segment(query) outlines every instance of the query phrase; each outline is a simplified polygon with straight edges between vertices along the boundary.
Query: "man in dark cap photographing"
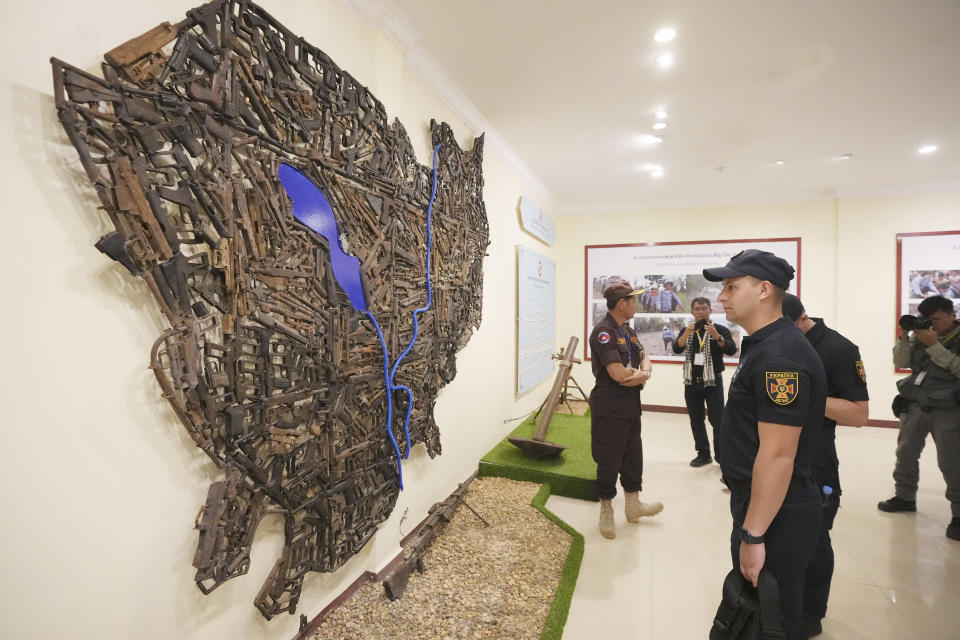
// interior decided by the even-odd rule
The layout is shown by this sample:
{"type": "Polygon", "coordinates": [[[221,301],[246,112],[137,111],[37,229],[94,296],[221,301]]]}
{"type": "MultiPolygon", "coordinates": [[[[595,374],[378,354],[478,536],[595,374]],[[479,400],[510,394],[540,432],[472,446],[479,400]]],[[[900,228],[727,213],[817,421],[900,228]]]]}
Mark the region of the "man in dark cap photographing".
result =
{"type": "Polygon", "coordinates": [[[638,522],[640,517],[656,515],[664,506],[658,502],[648,504],[640,502],[639,493],[642,487],[643,456],[641,436],[641,412],[640,391],[652,374],[652,366],[648,355],[629,323],[637,311],[637,297],[643,290],[636,290],[624,281],[607,287],[603,292],[609,313],[593,328],[589,341],[595,385],[590,395],[592,456],[597,464],[595,490],[601,505],[599,527],[602,535],[609,539],[616,538],[612,500],[615,496],[618,476],[625,493],[625,517],[630,522],[638,522]]]}
{"type": "Polygon", "coordinates": [[[893,349],[893,360],[897,367],[911,369],[911,374],[897,383],[899,395],[895,404],[900,423],[894,472],[895,496],[878,504],[878,509],[887,512],[916,512],[916,497],[919,479],[919,460],[927,435],[932,433],[937,452],[938,463],[947,486],[946,495],[951,504],[952,519],[946,530],[946,537],[960,541],[960,327],[952,302],[941,296],[930,296],[918,305],[919,318],[908,316],[901,318],[899,338],[893,349]]]}
{"type": "Polygon", "coordinates": [[[839,506],[841,491],[839,476],[839,463],[836,448],[836,424],[860,427],[867,423],[869,408],[865,369],[857,345],[826,325],[822,318],[810,318],[799,298],[787,292],[782,303],[783,314],[802,331],[819,356],[826,372],[827,395],[821,440],[812,467],[814,477],[823,495],[823,517],[816,550],[806,570],[803,600],[803,618],[806,638],[818,635],[822,630],[822,620],[825,616],[834,566],[834,556],[830,534],[839,506]]]}
{"type": "Polygon", "coordinates": [[[730,542],[733,565],[756,587],[761,569],[766,569],[777,581],[786,640],[804,639],[802,608],[805,569],[816,548],[822,515],[821,493],[811,471],[822,426],[826,401],[825,372],[818,355],[799,329],[782,316],[782,299],[794,275],[793,266],[771,253],[750,248],[732,257],[725,266],[702,270],[706,279],[724,283],[719,297],[728,319],[740,325],[749,335],[742,340],[740,364],[731,381],[720,432],[720,463],[724,479],[731,491],[730,501],[733,526],[730,542]]]}

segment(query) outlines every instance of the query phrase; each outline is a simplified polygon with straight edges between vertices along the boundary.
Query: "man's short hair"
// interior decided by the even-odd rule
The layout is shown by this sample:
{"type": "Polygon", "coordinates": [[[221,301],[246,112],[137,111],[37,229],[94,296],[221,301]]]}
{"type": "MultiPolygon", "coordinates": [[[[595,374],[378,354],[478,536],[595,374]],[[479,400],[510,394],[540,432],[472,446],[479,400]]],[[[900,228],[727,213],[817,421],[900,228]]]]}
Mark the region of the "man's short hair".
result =
{"type": "Polygon", "coordinates": [[[918,306],[918,312],[924,316],[928,316],[937,311],[941,311],[950,314],[955,312],[952,302],[948,299],[942,296],[932,296],[923,300],[918,306]]]}
{"type": "Polygon", "coordinates": [[[691,302],[691,308],[698,304],[703,304],[708,306],[712,308],[712,304],[708,298],[704,297],[695,297],[691,302]]]}
{"type": "Polygon", "coordinates": [[[772,283],[773,295],[772,297],[775,304],[778,309],[782,307],[783,300],[787,290],[772,283]]]}
{"type": "Polygon", "coordinates": [[[608,310],[612,310],[616,307],[617,303],[621,300],[629,298],[633,296],[626,296],[628,297],[613,299],[607,299],[606,304],[608,310]]]}

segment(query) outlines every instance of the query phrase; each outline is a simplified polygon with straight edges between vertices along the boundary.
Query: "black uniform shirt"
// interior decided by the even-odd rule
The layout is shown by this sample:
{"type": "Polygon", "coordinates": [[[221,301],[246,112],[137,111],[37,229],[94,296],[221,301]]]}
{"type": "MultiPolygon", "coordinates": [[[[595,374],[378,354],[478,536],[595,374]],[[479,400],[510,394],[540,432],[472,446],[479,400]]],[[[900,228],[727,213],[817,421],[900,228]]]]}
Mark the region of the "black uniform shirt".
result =
{"type": "Polygon", "coordinates": [[[612,314],[608,313],[594,328],[589,339],[592,362],[592,368],[596,383],[590,395],[590,405],[592,414],[599,416],[619,418],[635,418],[641,414],[640,396],[640,387],[624,387],[610,377],[606,369],[607,364],[618,362],[625,367],[639,368],[643,355],[643,347],[633,330],[626,324],[618,326],[612,314]]]}
{"type": "MultiPolygon", "coordinates": [[[[711,339],[710,344],[711,356],[715,374],[721,374],[725,366],[723,356],[733,356],[737,349],[736,344],[728,328],[719,324],[713,325],[724,341],[721,347],[716,340],[711,339]]],[[[707,333],[704,328],[687,337],[687,341],[694,340],[694,353],[702,351],[707,333]]],[[[692,377],[697,378],[703,377],[703,365],[692,365],[692,377]]],[[[686,345],[680,346],[677,341],[673,341],[672,349],[677,354],[685,353],[686,345]]]]}
{"type": "Polygon", "coordinates": [[[819,357],[800,329],[783,317],[742,339],[740,364],[732,379],[721,425],[720,458],[724,477],[735,482],[749,481],[752,477],[753,466],[759,447],[758,422],[766,422],[802,428],[794,464],[794,475],[809,473],[822,429],[826,397],[825,373],[819,357]]]}
{"type": "MultiPolygon", "coordinates": [[[[869,400],[865,372],[858,347],[836,331],[827,327],[821,318],[811,318],[816,324],[805,335],[820,357],[826,373],[826,397],[835,397],[853,402],[869,400]]],[[[833,481],[834,492],[839,496],[839,489],[836,474],[838,463],[835,444],[835,421],[824,416],[822,438],[822,444],[814,461],[815,474],[819,480],[829,483],[833,481]]]]}

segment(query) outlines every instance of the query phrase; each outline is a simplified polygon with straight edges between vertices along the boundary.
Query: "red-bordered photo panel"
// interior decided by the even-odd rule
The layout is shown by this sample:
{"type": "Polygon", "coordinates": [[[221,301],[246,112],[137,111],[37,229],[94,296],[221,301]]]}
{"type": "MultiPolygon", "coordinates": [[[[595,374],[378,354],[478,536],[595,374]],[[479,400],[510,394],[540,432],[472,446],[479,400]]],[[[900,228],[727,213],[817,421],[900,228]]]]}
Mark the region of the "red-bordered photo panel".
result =
{"type": "MultiPolygon", "coordinates": [[[[897,292],[895,310],[894,332],[896,337],[900,315],[917,315],[917,307],[924,298],[939,294],[953,300],[955,310],[960,314],[960,230],[947,231],[905,233],[897,234],[897,292]]],[[[905,373],[911,370],[895,367],[896,372],[905,373]]]]}
{"type": "MultiPolygon", "coordinates": [[[[583,359],[590,360],[589,335],[608,310],[601,292],[608,286],[618,281],[626,281],[636,288],[647,290],[640,296],[638,312],[630,322],[654,362],[683,363],[683,355],[674,353],[672,348],[677,336],[691,320],[690,301],[698,297],[710,299],[713,309],[710,320],[729,327],[738,347],[745,332],[739,326],[727,321],[721,306],[716,300],[721,285],[705,280],[702,269],[724,265],[732,256],[746,249],[758,249],[772,252],[788,261],[797,271],[788,291],[800,295],[801,238],[788,238],[716,240],[592,245],[585,246],[585,322],[583,346],[583,359]]],[[[736,364],[738,355],[724,360],[736,364]]]]}

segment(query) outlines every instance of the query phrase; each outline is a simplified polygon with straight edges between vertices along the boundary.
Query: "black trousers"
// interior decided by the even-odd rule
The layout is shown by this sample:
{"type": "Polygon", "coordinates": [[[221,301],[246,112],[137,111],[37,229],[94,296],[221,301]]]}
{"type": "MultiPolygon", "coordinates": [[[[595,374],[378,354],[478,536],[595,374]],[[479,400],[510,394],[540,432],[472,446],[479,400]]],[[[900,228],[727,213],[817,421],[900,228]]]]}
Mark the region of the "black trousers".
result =
{"type": "Polygon", "coordinates": [[[834,554],[830,534],[840,503],[839,473],[836,467],[829,468],[814,468],[814,475],[819,486],[828,485],[834,490],[831,497],[823,507],[823,517],[815,552],[806,570],[803,604],[803,611],[805,616],[818,619],[825,617],[834,567],[834,554]]]}
{"type": "Polygon", "coordinates": [[[710,455],[710,447],[705,424],[705,415],[709,419],[712,429],[714,458],[718,460],[718,436],[724,408],[724,394],[722,376],[718,374],[716,378],[716,385],[712,387],[705,387],[701,378],[695,378],[692,384],[685,386],[685,400],[696,450],[700,454],[710,455]]]}
{"type": "Polygon", "coordinates": [[[595,491],[598,499],[611,499],[617,495],[616,484],[618,476],[625,492],[640,492],[642,484],[643,458],[640,417],[625,419],[604,417],[591,414],[591,438],[592,456],[597,465],[597,475],[595,483],[595,491]]]}
{"type": "MultiPolygon", "coordinates": [[[[786,640],[804,640],[803,614],[804,573],[817,545],[823,509],[819,489],[811,478],[806,477],[793,482],[784,502],[765,534],[766,557],[764,568],[777,579],[781,610],[786,640]]],[[[733,567],[739,571],[739,552],[740,544],[739,531],[745,517],[751,494],[734,486],[731,495],[731,513],[733,517],[733,529],[731,533],[731,555],[733,567]]]]}

